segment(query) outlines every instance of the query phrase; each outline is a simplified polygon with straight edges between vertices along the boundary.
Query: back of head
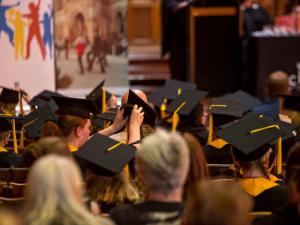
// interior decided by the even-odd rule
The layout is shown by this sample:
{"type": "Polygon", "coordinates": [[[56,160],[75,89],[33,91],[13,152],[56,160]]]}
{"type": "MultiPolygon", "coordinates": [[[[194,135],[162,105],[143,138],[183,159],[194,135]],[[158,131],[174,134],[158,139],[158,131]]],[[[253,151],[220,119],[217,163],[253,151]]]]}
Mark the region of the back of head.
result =
{"type": "MultiPolygon", "coordinates": [[[[146,94],[141,90],[137,89],[133,89],[132,91],[141,98],[144,102],[148,102],[148,100],[146,94]]],[[[121,98],[121,100],[122,104],[123,104],[127,103],[129,92],[126,92],[121,98]]]]}
{"type": "Polygon", "coordinates": [[[58,124],[55,122],[50,120],[46,122],[45,122],[42,127],[41,130],[41,138],[48,137],[60,137],[61,135],[61,134],[58,124]]]}
{"type": "Polygon", "coordinates": [[[241,190],[239,186],[233,182],[202,182],[197,185],[193,198],[190,199],[188,206],[186,217],[186,225],[220,225],[218,224],[227,225],[246,225],[251,224],[249,218],[249,213],[252,207],[252,203],[250,198],[245,192],[241,190]]]}
{"type": "Polygon", "coordinates": [[[74,162],[70,159],[65,157],[61,157],[53,155],[49,155],[40,159],[33,165],[28,178],[28,187],[26,191],[26,200],[25,204],[26,220],[26,224],[36,225],[47,224],[96,224],[91,222],[92,218],[84,207],[82,195],[82,180],[80,172],[74,162]]]}
{"type": "Polygon", "coordinates": [[[142,177],[149,191],[156,192],[162,194],[166,194],[171,193],[177,188],[181,188],[184,184],[188,170],[189,164],[189,155],[187,146],[183,138],[179,134],[175,133],[168,133],[162,130],[158,130],[157,132],[145,138],[142,143],[141,147],[137,153],[137,168],[138,172],[142,177]]]}
{"type": "Polygon", "coordinates": [[[300,193],[300,144],[297,143],[291,148],[288,154],[286,164],[286,173],[285,180],[290,192],[295,192],[300,193]]]}
{"type": "Polygon", "coordinates": [[[22,162],[23,166],[27,167],[31,167],[32,165],[35,161],[43,156],[51,154],[55,154],[57,155],[71,157],[71,154],[65,141],[62,139],[58,137],[48,137],[40,139],[38,142],[30,144],[26,147],[22,155],[22,162]]]}
{"type": "Polygon", "coordinates": [[[208,178],[209,176],[209,171],[205,157],[201,145],[193,135],[189,133],[184,133],[183,136],[187,144],[189,150],[190,160],[189,172],[188,173],[186,183],[186,188],[185,188],[187,192],[195,185],[195,183],[208,178]]]}
{"type": "Polygon", "coordinates": [[[278,95],[284,95],[289,94],[290,91],[288,79],[288,74],[282,71],[275,71],[269,75],[267,83],[268,90],[268,94],[270,98],[273,98],[277,96],[278,95]]]}
{"type": "Polygon", "coordinates": [[[75,128],[79,127],[83,127],[87,120],[87,119],[75,116],[67,115],[63,115],[59,117],[59,121],[58,122],[61,133],[63,137],[67,137],[73,132],[75,128]]]}

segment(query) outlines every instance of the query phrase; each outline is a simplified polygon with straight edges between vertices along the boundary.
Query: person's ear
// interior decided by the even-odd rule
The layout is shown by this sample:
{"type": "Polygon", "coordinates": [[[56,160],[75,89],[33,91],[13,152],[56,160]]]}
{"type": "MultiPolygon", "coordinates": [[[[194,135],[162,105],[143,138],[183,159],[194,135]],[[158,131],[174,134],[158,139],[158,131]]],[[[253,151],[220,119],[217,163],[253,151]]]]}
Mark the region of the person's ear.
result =
{"type": "Polygon", "coordinates": [[[80,137],[82,133],[82,129],[79,125],[79,127],[76,127],[74,131],[75,135],[79,137],[80,137]]]}

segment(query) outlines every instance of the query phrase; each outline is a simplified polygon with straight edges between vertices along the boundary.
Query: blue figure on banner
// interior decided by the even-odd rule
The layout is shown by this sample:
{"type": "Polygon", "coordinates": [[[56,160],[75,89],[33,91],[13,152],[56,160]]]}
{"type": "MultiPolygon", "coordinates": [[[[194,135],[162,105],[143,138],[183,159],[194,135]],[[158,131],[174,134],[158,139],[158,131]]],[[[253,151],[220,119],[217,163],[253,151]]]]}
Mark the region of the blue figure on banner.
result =
{"type": "Polygon", "coordinates": [[[6,18],[6,15],[5,15],[7,11],[8,10],[12,8],[16,7],[20,5],[20,2],[17,3],[13,5],[2,5],[3,0],[0,0],[0,34],[1,36],[1,32],[7,33],[10,42],[13,47],[14,45],[14,33],[12,29],[8,26],[6,18]]]}
{"type": "Polygon", "coordinates": [[[53,38],[51,30],[51,23],[53,15],[53,8],[52,10],[51,5],[48,5],[48,7],[50,11],[50,13],[46,12],[43,15],[43,20],[41,22],[43,25],[44,34],[43,35],[43,41],[45,50],[48,44],[50,58],[52,58],[52,50],[53,38]]]}

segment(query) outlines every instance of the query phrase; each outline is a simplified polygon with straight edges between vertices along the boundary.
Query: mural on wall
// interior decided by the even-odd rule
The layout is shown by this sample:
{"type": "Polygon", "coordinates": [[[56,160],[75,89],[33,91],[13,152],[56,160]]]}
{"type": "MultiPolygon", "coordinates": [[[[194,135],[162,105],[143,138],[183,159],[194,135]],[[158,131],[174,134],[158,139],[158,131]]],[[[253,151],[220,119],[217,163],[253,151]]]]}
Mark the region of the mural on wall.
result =
{"type": "Polygon", "coordinates": [[[127,85],[127,69],[128,65],[127,54],[127,36],[126,31],[127,9],[126,0],[53,0],[54,10],[55,51],[56,67],[56,74],[57,78],[63,80],[57,89],[85,89],[89,90],[96,86],[101,81],[105,78],[107,86],[122,86],[127,85]]]}
{"type": "Polygon", "coordinates": [[[53,50],[53,42],[52,21],[53,15],[52,0],[24,0],[20,1],[10,0],[0,0],[0,51],[1,69],[0,84],[5,86],[12,87],[14,83],[19,83],[21,87],[29,91],[29,93],[35,94],[42,89],[47,89],[54,90],[55,86],[53,50]],[[38,80],[40,81],[38,85],[31,85],[38,80]]]}

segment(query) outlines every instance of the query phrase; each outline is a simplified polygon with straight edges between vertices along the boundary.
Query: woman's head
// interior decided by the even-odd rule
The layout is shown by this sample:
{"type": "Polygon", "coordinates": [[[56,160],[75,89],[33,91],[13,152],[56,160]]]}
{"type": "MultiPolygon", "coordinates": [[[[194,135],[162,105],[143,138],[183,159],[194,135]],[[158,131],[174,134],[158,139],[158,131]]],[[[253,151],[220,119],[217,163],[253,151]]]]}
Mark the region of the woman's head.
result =
{"type": "Polygon", "coordinates": [[[286,166],[286,170],[285,181],[287,185],[289,190],[290,200],[295,203],[299,205],[299,215],[300,213],[300,144],[296,143],[291,149],[287,157],[286,166]]]}
{"type": "Polygon", "coordinates": [[[90,224],[91,217],[84,206],[83,197],[83,181],[79,170],[75,163],[70,158],[57,156],[53,155],[49,155],[42,158],[34,164],[31,170],[27,181],[28,185],[26,192],[26,200],[25,204],[26,218],[26,224],[36,225],[45,224],[90,224]]]}
{"type": "Polygon", "coordinates": [[[238,185],[233,182],[204,182],[198,183],[193,194],[193,198],[191,198],[188,204],[187,212],[185,222],[186,225],[214,225],[218,224],[229,225],[250,225],[249,213],[252,208],[252,203],[251,199],[238,185]]]}
{"type": "Polygon", "coordinates": [[[71,157],[71,154],[65,141],[62,139],[58,137],[48,137],[40,139],[38,142],[30,144],[26,147],[22,155],[22,162],[23,166],[27,167],[31,167],[32,165],[35,161],[43,156],[51,154],[55,154],[57,155],[71,157]]]}
{"type": "Polygon", "coordinates": [[[201,146],[195,137],[189,133],[184,133],[183,136],[187,144],[189,150],[190,158],[190,165],[185,186],[186,192],[188,192],[190,188],[192,188],[195,183],[201,181],[199,180],[207,179],[209,176],[209,172],[206,160],[201,146]]]}
{"type": "Polygon", "coordinates": [[[59,121],[58,123],[63,137],[67,138],[72,137],[77,139],[79,146],[85,143],[90,135],[90,131],[91,123],[90,119],[87,119],[75,116],[68,115],[64,115],[59,117],[59,121]]]}

